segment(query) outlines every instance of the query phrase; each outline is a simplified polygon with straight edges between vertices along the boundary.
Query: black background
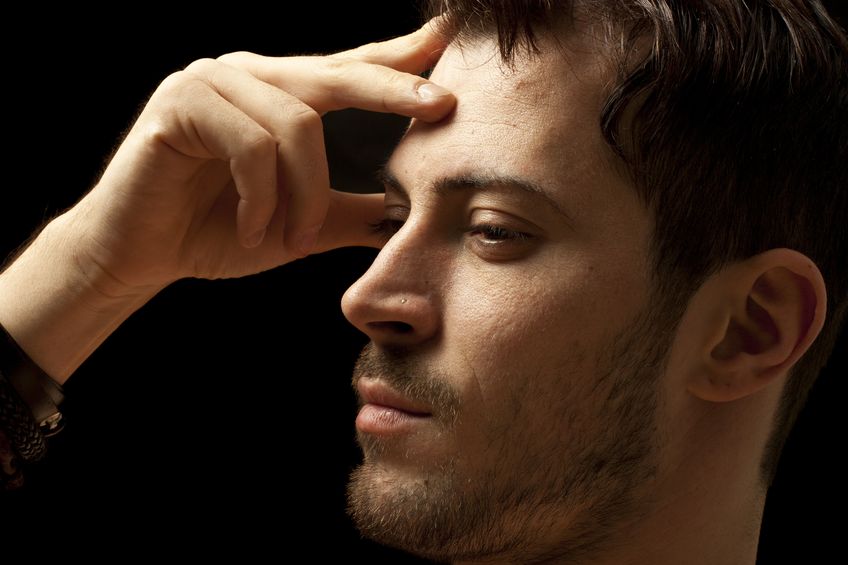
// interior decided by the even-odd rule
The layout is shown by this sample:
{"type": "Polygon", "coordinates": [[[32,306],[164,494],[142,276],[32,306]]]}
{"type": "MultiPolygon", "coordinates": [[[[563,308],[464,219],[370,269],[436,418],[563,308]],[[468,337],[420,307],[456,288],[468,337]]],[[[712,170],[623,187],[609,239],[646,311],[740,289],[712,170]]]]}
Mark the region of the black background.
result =
{"type": "MultiPolygon", "coordinates": [[[[3,546],[21,540],[22,530],[54,540],[56,531],[70,532],[94,554],[115,542],[125,550],[195,556],[237,550],[243,557],[269,555],[284,560],[305,553],[307,562],[341,554],[345,560],[373,558],[401,564],[415,560],[359,539],[345,515],[344,487],[348,472],[360,457],[354,441],[355,400],[348,384],[351,366],[365,339],[343,319],[339,306],[341,294],[371,262],[374,251],[349,249],[312,257],[260,275],[229,281],[182,281],[166,289],[113,334],[66,384],[68,429],[53,443],[48,460],[30,470],[26,490],[0,500],[3,546]]],[[[33,7],[4,22],[24,39],[3,38],[6,157],[4,194],[0,206],[0,255],[11,253],[45,219],[71,205],[95,182],[109,155],[149,94],[164,77],[198,58],[242,49],[272,55],[330,52],[410,31],[419,24],[417,9],[407,2],[382,5],[365,3],[269,8],[240,5],[220,12],[203,7],[179,12],[149,6],[122,14],[61,12],[33,7]]],[[[759,563],[811,562],[810,553],[839,555],[844,524],[844,424],[841,417],[845,388],[840,367],[846,367],[843,336],[837,357],[822,375],[784,453],[777,479],[768,496],[759,563]]],[[[399,133],[397,120],[375,118],[363,127],[362,113],[344,112],[327,117],[327,141],[336,189],[372,188],[366,176],[399,133]]]]}

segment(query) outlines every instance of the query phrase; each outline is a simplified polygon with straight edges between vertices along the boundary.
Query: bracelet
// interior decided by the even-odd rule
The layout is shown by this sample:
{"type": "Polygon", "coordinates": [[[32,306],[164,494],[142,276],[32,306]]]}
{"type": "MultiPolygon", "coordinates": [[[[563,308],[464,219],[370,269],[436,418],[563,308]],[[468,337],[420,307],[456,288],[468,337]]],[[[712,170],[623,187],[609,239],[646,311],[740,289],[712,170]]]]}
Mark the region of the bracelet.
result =
{"type": "Polygon", "coordinates": [[[57,434],[64,426],[62,415],[58,408],[64,397],[62,387],[44,372],[18,345],[1,324],[3,336],[0,340],[0,424],[16,451],[24,461],[33,461],[41,458],[46,451],[45,438],[57,434]]]}
{"type": "Polygon", "coordinates": [[[34,461],[39,459],[46,453],[46,445],[44,436],[28,408],[6,378],[0,373],[0,432],[4,432],[11,444],[12,449],[25,461],[34,461]]]}

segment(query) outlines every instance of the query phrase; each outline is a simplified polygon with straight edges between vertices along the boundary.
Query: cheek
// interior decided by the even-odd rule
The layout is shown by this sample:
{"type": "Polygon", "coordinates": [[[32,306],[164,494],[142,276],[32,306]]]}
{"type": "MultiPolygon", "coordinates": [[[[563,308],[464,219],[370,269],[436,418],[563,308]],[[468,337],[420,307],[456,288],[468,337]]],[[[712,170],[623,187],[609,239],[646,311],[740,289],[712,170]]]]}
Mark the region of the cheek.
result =
{"type": "MultiPolygon", "coordinates": [[[[562,379],[580,379],[587,350],[591,348],[597,334],[592,305],[595,301],[591,296],[592,285],[588,283],[586,266],[572,265],[555,270],[535,268],[531,265],[519,264],[514,266],[490,265],[476,269],[456,269],[450,300],[445,303],[444,333],[456,386],[469,401],[482,403],[489,413],[515,409],[510,405],[527,394],[556,393],[558,388],[566,385],[562,379]]],[[[546,259],[543,263],[548,266],[555,263],[546,259]]]]}

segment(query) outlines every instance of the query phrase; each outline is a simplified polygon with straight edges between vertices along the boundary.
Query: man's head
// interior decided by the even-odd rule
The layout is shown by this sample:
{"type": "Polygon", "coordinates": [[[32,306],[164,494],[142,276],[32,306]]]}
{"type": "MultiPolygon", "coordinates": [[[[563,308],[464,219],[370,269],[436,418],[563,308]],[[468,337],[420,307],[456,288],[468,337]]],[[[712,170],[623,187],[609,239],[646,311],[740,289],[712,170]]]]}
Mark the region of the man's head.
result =
{"type": "Polygon", "coordinates": [[[846,303],[845,229],[839,219],[848,215],[845,173],[837,168],[846,155],[844,74],[847,46],[817,6],[775,2],[621,2],[453,2],[443,29],[453,40],[430,78],[457,94],[456,114],[439,124],[414,123],[386,166],[386,226],[395,231],[368,273],[348,291],[343,303],[347,317],[373,339],[357,366],[354,380],[366,404],[356,423],[366,459],[350,482],[351,513],[365,534],[408,550],[439,558],[585,556],[623,544],[660,512],[673,517],[671,500],[693,499],[692,484],[710,484],[707,470],[733,473],[729,491],[755,506],[789,426],[829,350],[846,303]]]}

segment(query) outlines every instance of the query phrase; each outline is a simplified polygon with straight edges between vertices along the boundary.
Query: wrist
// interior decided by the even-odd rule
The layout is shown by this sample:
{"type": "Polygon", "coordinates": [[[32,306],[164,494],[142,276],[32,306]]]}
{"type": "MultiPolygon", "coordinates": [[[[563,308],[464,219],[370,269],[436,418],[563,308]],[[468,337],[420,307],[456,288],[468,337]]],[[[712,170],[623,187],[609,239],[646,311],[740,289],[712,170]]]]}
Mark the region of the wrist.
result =
{"type": "Polygon", "coordinates": [[[156,294],[157,288],[131,288],[108,275],[82,246],[73,217],[64,214],[49,223],[33,242],[0,276],[0,322],[23,350],[44,372],[61,384],[65,381],[92,352],[130,315],[156,294]]]}
{"type": "Polygon", "coordinates": [[[96,217],[87,208],[98,205],[90,203],[87,196],[73,208],[56,218],[47,225],[42,234],[44,238],[43,245],[53,253],[59,254],[54,259],[62,265],[66,275],[66,282],[71,293],[94,309],[111,308],[118,304],[125,303],[129,304],[148,300],[168,284],[146,285],[133,284],[114,275],[106,266],[109,252],[94,235],[98,232],[97,225],[92,225],[89,218],[96,217]]]}

